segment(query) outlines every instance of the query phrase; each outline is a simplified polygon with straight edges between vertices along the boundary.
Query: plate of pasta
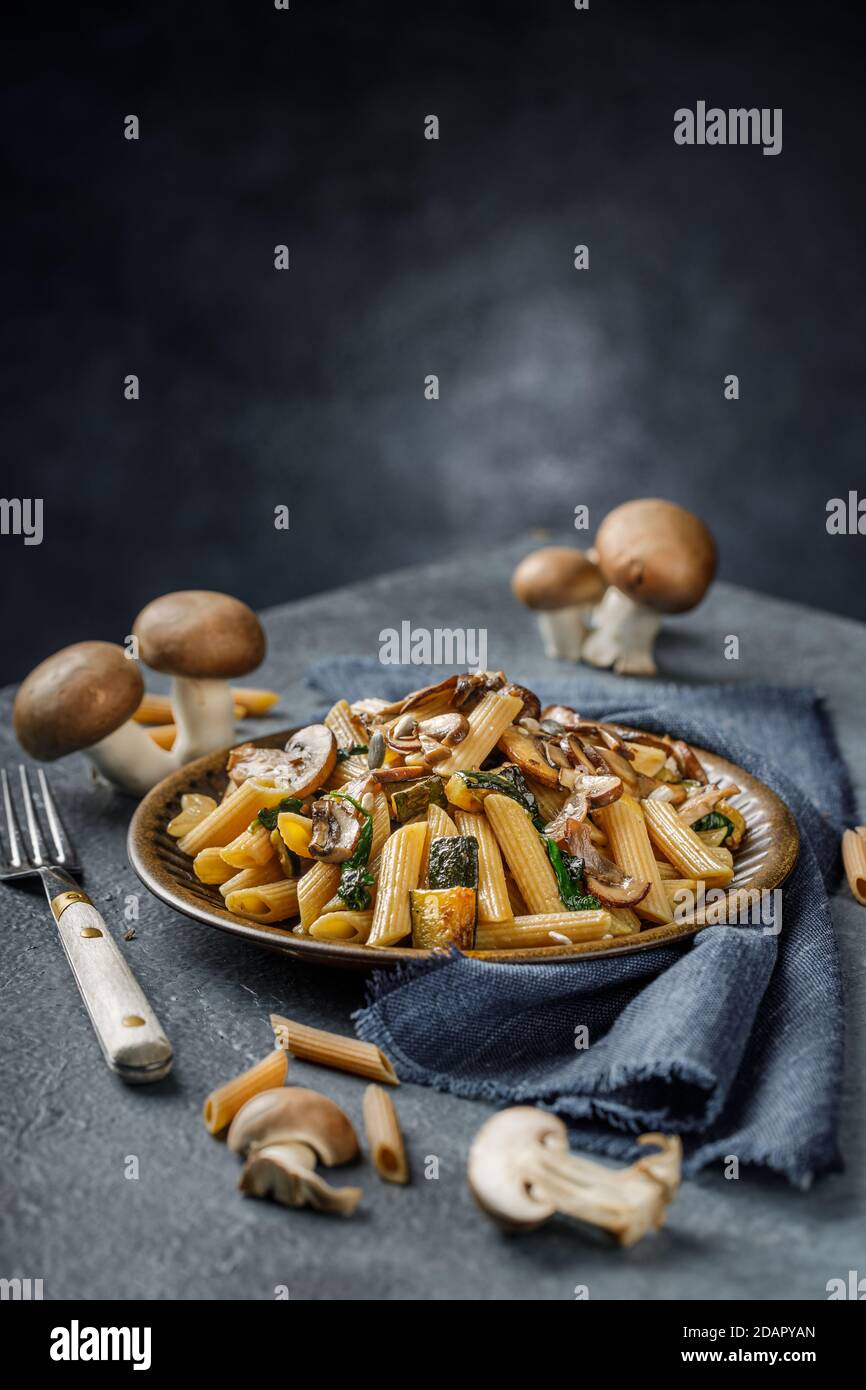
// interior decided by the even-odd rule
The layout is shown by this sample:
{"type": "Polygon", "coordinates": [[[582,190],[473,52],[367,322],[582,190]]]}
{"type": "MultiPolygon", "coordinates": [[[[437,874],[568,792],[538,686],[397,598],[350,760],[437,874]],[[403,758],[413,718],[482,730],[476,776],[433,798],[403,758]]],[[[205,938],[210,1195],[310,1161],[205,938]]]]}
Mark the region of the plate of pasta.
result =
{"type": "Polygon", "coordinates": [[[153,893],[189,918],[314,962],[368,968],[402,963],[452,949],[497,963],[558,962],[652,948],[693,934],[716,921],[748,921],[760,895],[780,887],[796,862],[799,834],[792,814],[771,789],[740,767],[678,738],[584,717],[566,705],[543,706],[535,693],[498,672],[452,674],[397,701],[340,699],[322,721],[209,755],[171,774],[141,801],[129,829],[129,856],[136,873],[153,893]]]}

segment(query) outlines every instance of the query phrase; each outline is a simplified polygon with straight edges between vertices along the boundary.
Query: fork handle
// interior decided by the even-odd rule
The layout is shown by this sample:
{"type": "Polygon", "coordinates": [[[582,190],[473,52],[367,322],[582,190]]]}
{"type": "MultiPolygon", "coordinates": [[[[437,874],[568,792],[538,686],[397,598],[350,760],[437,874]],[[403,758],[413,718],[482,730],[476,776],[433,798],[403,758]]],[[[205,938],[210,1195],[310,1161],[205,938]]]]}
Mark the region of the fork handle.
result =
{"type": "Polygon", "coordinates": [[[98,910],[80,893],[62,894],[69,901],[60,907],[57,925],[61,941],[108,1066],[127,1083],[141,1083],[159,1080],[167,1074],[172,1064],[172,1049],[153,1010],[98,910]]]}

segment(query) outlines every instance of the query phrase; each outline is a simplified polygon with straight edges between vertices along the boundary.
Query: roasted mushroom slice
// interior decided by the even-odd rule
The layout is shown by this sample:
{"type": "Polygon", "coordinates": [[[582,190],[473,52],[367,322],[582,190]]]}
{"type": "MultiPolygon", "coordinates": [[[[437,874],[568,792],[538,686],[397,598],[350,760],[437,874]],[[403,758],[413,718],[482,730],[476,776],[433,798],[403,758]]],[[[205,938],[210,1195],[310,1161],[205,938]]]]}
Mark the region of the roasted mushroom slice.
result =
{"type": "Polygon", "coordinates": [[[400,715],[389,724],[380,726],[387,746],[393,751],[405,757],[421,751],[421,744],[418,732],[418,722],[414,715],[408,713],[400,715]]]}
{"type": "Polygon", "coordinates": [[[670,750],[684,779],[695,780],[703,784],[707,784],[709,779],[705,770],[690,746],[684,740],[672,740],[670,744],[670,750]]]}
{"type": "Polygon", "coordinates": [[[303,796],[326,783],[335,766],[337,754],[337,744],[332,732],[325,724],[314,724],[298,730],[286,743],[285,755],[288,766],[287,789],[294,796],[303,796]]]}
{"type": "Polygon", "coordinates": [[[464,740],[468,733],[470,726],[467,717],[459,711],[452,711],[421,720],[418,725],[418,735],[422,750],[427,752],[436,747],[452,748],[464,740]]]}
{"type": "Polygon", "coordinates": [[[551,766],[543,754],[541,741],[513,725],[508,727],[499,740],[497,747],[503,752],[508,760],[516,764],[526,774],[547,786],[554,787],[559,786],[559,772],[557,766],[551,766]]]}
{"type": "Polygon", "coordinates": [[[515,718],[516,722],[526,717],[538,721],[541,711],[541,705],[538,696],[526,687],[515,683],[508,683],[503,688],[503,694],[520,697],[523,701],[523,707],[515,718]]]}
{"type": "Polygon", "coordinates": [[[376,714],[377,718],[386,719],[410,710],[418,711],[423,708],[429,713],[427,706],[439,705],[445,708],[450,704],[459,678],[457,674],[452,674],[436,684],[416,690],[399,700],[389,703],[375,702],[379,705],[376,714]]]}
{"type": "Polygon", "coordinates": [[[260,748],[248,742],[230,750],[227,763],[227,769],[230,782],[239,786],[249,778],[260,779],[270,778],[278,782],[290,775],[290,767],[285,751],[281,749],[260,748]]]}
{"type": "Polygon", "coordinates": [[[344,798],[322,797],[315,801],[312,808],[312,831],[309,843],[309,852],[312,857],[324,862],[341,863],[350,858],[356,847],[362,830],[361,821],[351,801],[344,798]]]}
{"type": "Polygon", "coordinates": [[[569,796],[566,802],[558,813],[544,828],[544,836],[554,841],[560,848],[567,847],[570,834],[570,823],[579,824],[586,821],[589,807],[587,797],[584,792],[578,792],[569,796]]]}
{"type": "Polygon", "coordinates": [[[622,797],[623,787],[622,780],[613,775],[595,775],[584,772],[581,768],[561,769],[559,776],[560,785],[572,793],[581,793],[586,796],[590,809],[597,809],[610,804],[622,797]]]}
{"type": "Polygon", "coordinates": [[[589,824],[569,818],[564,828],[563,836],[565,847],[570,855],[583,861],[584,869],[584,879],[587,891],[597,897],[604,906],[630,908],[642,901],[650,891],[651,883],[626,874],[619,866],[605,857],[592,842],[589,824]]]}
{"type": "Polygon", "coordinates": [[[558,704],[544,707],[540,717],[542,723],[548,721],[558,724],[562,730],[577,729],[583,722],[580,715],[571,707],[558,704]]]}
{"type": "Polygon", "coordinates": [[[488,692],[501,690],[507,681],[504,672],[477,671],[458,675],[455,688],[453,703],[459,708],[463,707],[470,703],[474,704],[480,696],[488,692]]]}

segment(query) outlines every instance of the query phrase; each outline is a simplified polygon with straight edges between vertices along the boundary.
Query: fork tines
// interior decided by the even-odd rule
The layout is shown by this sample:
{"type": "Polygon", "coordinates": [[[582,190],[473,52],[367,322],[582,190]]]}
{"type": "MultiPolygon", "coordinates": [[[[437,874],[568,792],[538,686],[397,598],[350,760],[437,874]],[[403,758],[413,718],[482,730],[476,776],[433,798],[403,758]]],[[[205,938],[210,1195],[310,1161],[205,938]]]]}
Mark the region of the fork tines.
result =
{"type": "Polygon", "coordinates": [[[2,800],[8,853],[5,867],[10,870],[51,866],[71,866],[75,862],[72,845],[49,787],[46,775],[42,767],[36,770],[37,790],[32,789],[28,768],[19,764],[18,776],[29,854],[19,825],[10,776],[6,769],[0,769],[0,796],[2,800]],[[40,804],[43,814],[45,831],[39,815],[40,804]]]}

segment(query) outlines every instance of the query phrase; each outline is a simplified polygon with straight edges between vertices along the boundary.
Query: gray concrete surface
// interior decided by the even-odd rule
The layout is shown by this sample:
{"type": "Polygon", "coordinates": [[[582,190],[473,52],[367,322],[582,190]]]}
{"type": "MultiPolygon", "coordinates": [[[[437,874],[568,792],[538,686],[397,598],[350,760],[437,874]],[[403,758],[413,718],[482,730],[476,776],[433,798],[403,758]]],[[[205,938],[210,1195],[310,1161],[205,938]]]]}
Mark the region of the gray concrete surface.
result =
{"type": "MultiPolygon", "coordinates": [[[[559,1223],[517,1241],[503,1236],[473,1208],[463,1179],[467,1147],[490,1107],[406,1085],[396,1095],[411,1154],[415,1181],[405,1190],[386,1188],[364,1166],[357,1171],[366,1196],[357,1218],[344,1222],[244,1199],[235,1191],[238,1163],[202,1126],[199,1107],[210,1087],[259,1058],[270,1045],[269,1011],[276,1008],[314,1024],[349,1032],[349,1014],[363,1000],[362,978],[294,965],[175,915],[144,893],[125,860],[125,829],[132,807],[89,781],[84,761],[74,757],[56,768],[56,786],[83,848],[87,887],[121,935],[126,896],[140,897],[135,939],[122,945],[174,1041],[177,1061],[172,1078],[152,1089],[126,1090],[103,1065],[40,894],[0,888],[0,1093],[0,1275],[43,1278],[46,1298],[271,1299],[277,1286],[287,1285],[292,1299],[572,1299],[576,1285],[587,1284],[592,1299],[823,1299],[828,1278],[866,1271],[863,1206],[864,968],[866,917],[842,887],[833,902],[846,979],[849,1027],[842,1144],[848,1168],[805,1194],[755,1173],[730,1183],[714,1171],[686,1183],[661,1234],[624,1253],[606,1247],[559,1223]],[[421,1176],[426,1155],[440,1159],[438,1181],[421,1176]],[[138,1180],[124,1177],[130,1156],[138,1158],[138,1180]]],[[[266,616],[271,648],[261,679],[285,692],[280,720],[301,721],[316,704],[302,677],[311,660],[340,651],[376,655],[379,629],[408,618],[416,625],[482,625],[490,630],[490,662],[542,687],[550,668],[541,655],[531,618],[512,603],[504,582],[521,547],[515,545],[443,566],[403,572],[286,606],[266,616]]],[[[862,723],[866,627],[721,584],[698,613],[671,623],[659,649],[665,675],[685,679],[767,680],[816,684],[825,691],[866,819],[866,743],[862,723]],[[740,663],[722,660],[722,637],[732,631],[741,637],[740,663]]],[[[325,1088],[359,1121],[363,1082],[292,1063],[293,1081],[325,1088]]],[[[13,691],[0,696],[0,750],[5,761],[17,757],[8,722],[13,691]]]]}

